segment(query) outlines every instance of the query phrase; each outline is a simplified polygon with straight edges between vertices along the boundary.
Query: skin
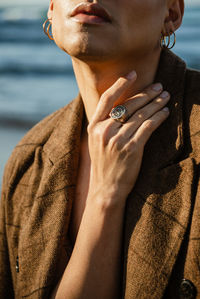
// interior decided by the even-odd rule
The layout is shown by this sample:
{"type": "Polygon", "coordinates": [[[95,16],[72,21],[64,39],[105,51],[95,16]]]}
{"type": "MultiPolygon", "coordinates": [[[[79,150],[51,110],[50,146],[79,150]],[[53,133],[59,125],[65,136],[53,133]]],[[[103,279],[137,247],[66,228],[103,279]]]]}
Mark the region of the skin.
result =
{"type": "Polygon", "coordinates": [[[88,120],[90,120],[95,110],[101,95],[121,76],[127,75],[130,71],[135,70],[138,76],[138,80],[135,83],[126,93],[124,97],[127,98],[141,91],[153,81],[159,60],[160,52],[160,38],[161,32],[174,31],[179,27],[182,19],[183,5],[182,1],[151,0],[139,1],[122,0],[102,1],[98,2],[108,11],[112,18],[112,23],[104,26],[89,26],[75,22],[69,17],[71,11],[81,0],[72,1],[70,0],[52,0],[50,6],[48,16],[52,21],[52,26],[54,38],[57,45],[71,56],[74,69],[77,81],[85,106],[88,120]]]}
{"type": "MultiPolygon", "coordinates": [[[[114,161],[113,156],[120,162],[123,147],[129,156],[128,143],[135,144],[134,149],[130,146],[131,151],[137,149],[139,160],[134,174],[130,178],[130,182],[135,182],[140,168],[143,150],[144,146],[151,134],[166,118],[168,112],[162,113],[155,111],[150,112],[151,122],[143,116],[141,138],[135,142],[134,135],[137,131],[133,121],[130,126],[124,124],[124,128],[132,127],[132,134],[125,140],[125,129],[121,129],[120,125],[109,118],[109,113],[113,106],[131,99],[138,93],[146,93],[146,87],[153,82],[157,68],[161,51],[160,44],[161,33],[165,34],[176,30],[180,25],[182,20],[184,5],[183,0],[137,0],[133,1],[125,0],[102,1],[98,2],[111,15],[111,22],[99,26],[76,22],[70,15],[75,6],[82,2],[79,0],[51,0],[48,13],[48,17],[52,20],[52,28],[54,40],[59,47],[71,56],[77,81],[84,104],[87,118],[89,124],[88,131],[83,132],[83,137],[89,146],[90,161],[88,161],[88,168],[92,174],[90,184],[90,190],[98,190],[102,187],[98,184],[102,177],[106,177],[107,171],[107,161],[114,161]],[[137,75],[137,81],[135,76],[128,81],[126,75],[134,70],[137,75]],[[113,154],[111,150],[115,143],[119,151],[113,154]],[[99,144],[102,144],[102,153],[99,152],[99,144]],[[145,127],[148,120],[148,133],[145,127]],[[104,114],[100,119],[99,111],[104,114]],[[104,139],[101,141],[99,135],[104,139]],[[148,136],[146,139],[143,135],[148,136]]],[[[124,191],[127,181],[124,174],[113,186],[113,178],[124,167],[117,161],[115,166],[110,174],[110,180],[106,181],[110,189],[126,198],[134,184],[128,183],[124,191]]],[[[135,164],[136,159],[133,154],[132,161],[123,159],[123,164],[127,170],[130,162],[135,164]]],[[[138,113],[133,104],[129,113],[138,113]]]]}
{"type": "Polygon", "coordinates": [[[170,98],[168,93],[163,93],[162,86],[152,86],[159,61],[160,53],[160,36],[176,30],[181,24],[184,8],[184,0],[135,0],[83,1],[98,3],[107,10],[111,17],[111,22],[99,25],[89,25],[74,21],[70,16],[72,10],[82,0],[51,0],[47,17],[51,19],[54,40],[59,47],[71,56],[75,74],[86,112],[87,122],[83,130],[80,154],[80,162],[77,183],[76,198],[74,202],[70,231],[74,242],[74,248],[68,265],[63,265],[63,274],[53,293],[51,298],[118,298],[119,294],[121,261],[120,263],[123,220],[126,198],[136,182],[141,166],[144,147],[153,132],[167,119],[169,112],[165,107],[170,98]],[[112,107],[120,103],[125,104],[131,117],[126,123],[122,125],[108,117],[112,107]]]}

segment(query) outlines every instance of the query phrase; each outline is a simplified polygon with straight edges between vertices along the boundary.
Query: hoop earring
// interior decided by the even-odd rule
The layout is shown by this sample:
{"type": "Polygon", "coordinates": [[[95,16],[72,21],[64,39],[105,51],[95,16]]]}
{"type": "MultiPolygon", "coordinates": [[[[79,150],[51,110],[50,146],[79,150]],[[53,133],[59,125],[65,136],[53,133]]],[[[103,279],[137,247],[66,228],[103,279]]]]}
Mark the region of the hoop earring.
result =
{"type": "Polygon", "coordinates": [[[52,20],[48,19],[44,22],[43,27],[44,33],[47,35],[50,40],[54,40],[52,35],[51,35],[49,31],[50,31],[50,28],[52,24],[50,21],[52,20]]]}
{"type": "Polygon", "coordinates": [[[161,36],[160,43],[161,48],[164,48],[171,49],[175,46],[176,42],[176,36],[175,32],[170,32],[172,33],[168,33],[166,37],[162,32],[161,36]],[[173,41],[171,44],[171,34],[173,34],[173,41]]]}
{"type": "Polygon", "coordinates": [[[169,47],[171,39],[170,36],[170,34],[166,35],[168,36],[162,34],[161,39],[161,41],[162,47],[167,48],[169,47]]]}

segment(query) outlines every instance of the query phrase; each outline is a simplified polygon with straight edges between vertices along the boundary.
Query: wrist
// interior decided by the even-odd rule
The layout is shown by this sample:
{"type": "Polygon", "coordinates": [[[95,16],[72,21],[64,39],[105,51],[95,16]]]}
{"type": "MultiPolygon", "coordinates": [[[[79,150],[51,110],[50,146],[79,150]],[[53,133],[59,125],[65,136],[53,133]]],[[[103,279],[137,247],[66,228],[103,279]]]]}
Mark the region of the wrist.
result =
{"type": "Polygon", "coordinates": [[[124,194],[122,188],[121,190],[115,186],[105,186],[103,187],[91,187],[89,190],[86,204],[94,204],[98,206],[101,210],[107,212],[111,210],[112,211],[116,209],[122,210],[125,208],[126,198],[127,196],[124,194]]]}

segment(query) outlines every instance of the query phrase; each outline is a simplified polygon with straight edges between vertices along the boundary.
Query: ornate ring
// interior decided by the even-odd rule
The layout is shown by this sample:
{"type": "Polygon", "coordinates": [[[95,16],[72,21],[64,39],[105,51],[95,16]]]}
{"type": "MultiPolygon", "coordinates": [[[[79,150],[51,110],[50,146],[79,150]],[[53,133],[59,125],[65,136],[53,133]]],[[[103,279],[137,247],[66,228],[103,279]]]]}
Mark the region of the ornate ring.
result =
{"type": "Polygon", "coordinates": [[[111,118],[119,122],[124,123],[125,123],[128,118],[127,108],[126,107],[122,105],[119,105],[117,106],[111,110],[110,115],[111,118]]]}

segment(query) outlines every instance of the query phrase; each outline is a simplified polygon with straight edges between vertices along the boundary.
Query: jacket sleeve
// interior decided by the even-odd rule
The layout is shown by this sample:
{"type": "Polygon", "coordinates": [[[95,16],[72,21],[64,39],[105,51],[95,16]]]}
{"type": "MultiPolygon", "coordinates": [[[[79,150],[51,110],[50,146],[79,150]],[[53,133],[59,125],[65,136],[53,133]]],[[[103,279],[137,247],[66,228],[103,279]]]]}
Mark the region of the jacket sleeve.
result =
{"type": "Polygon", "coordinates": [[[6,229],[5,208],[5,202],[6,196],[4,186],[3,186],[1,195],[0,208],[0,298],[8,298],[10,299],[14,298],[14,293],[13,288],[12,277],[10,269],[9,255],[8,251],[7,238],[6,229]]]}

